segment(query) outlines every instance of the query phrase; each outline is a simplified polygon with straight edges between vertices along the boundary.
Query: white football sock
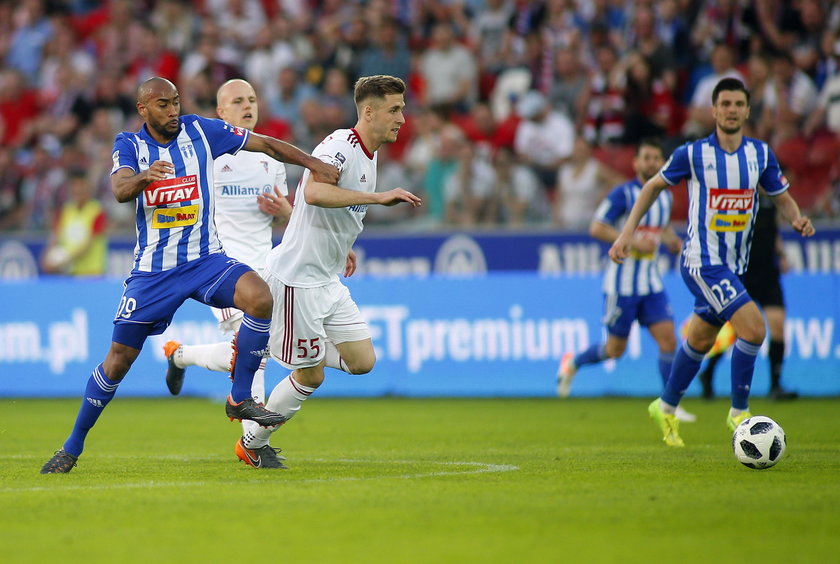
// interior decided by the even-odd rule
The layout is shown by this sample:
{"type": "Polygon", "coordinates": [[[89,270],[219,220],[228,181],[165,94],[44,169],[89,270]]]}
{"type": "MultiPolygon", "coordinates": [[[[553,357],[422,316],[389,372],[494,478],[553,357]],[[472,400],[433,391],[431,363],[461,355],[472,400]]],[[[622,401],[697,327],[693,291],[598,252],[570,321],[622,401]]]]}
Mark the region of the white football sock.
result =
{"type": "Polygon", "coordinates": [[[660,401],[660,408],[663,413],[671,415],[674,415],[676,411],[676,406],[671,405],[667,403],[660,398],[659,403],[660,401]]]}
{"type": "MultiPolygon", "coordinates": [[[[288,422],[300,409],[302,402],[306,400],[317,388],[304,386],[293,379],[292,373],[278,383],[273,390],[266,405],[267,409],[284,416],[288,422]]],[[[268,428],[260,427],[248,431],[244,437],[243,444],[246,448],[252,449],[259,448],[268,444],[271,434],[278,429],[280,425],[268,428]]]]}
{"type": "Polygon", "coordinates": [[[177,350],[174,359],[176,366],[183,368],[190,366],[198,366],[206,368],[213,371],[222,372],[230,372],[231,368],[231,362],[233,351],[232,343],[229,341],[206,345],[183,345],[179,348],[180,356],[177,350]]]}
{"type": "Polygon", "coordinates": [[[341,357],[336,345],[331,342],[333,341],[326,341],[325,354],[325,365],[328,367],[338,369],[346,373],[351,374],[345,362],[341,357]]]}
{"type": "Polygon", "coordinates": [[[748,410],[749,409],[745,410],[737,409],[733,407],[730,407],[729,414],[730,418],[734,418],[738,416],[748,410]]]}

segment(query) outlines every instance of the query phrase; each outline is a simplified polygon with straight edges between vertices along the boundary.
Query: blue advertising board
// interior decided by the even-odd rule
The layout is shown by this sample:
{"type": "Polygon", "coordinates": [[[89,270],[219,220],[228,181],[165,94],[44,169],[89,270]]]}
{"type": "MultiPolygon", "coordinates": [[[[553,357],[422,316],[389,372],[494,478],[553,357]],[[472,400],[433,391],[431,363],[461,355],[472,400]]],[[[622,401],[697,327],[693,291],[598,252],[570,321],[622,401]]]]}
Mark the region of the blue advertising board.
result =
{"type": "MultiPolygon", "coordinates": [[[[370,375],[352,376],[330,370],[319,396],[554,396],[557,364],[564,351],[579,351],[602,338],[600,278],[594,275],[563,276],[511,273],[459,278],[437,276],[388,278],[354,277],[346,281],[371,328],[378,361],[370,375]]],[[[113,317],[123,288],[119,280],[88,281],[42,278],[31,281],[0,283],[0,396],[79,396],[93,367],[104,358],[109,346],[113,317]]],[[[835,330],[835,320],[840,318],[840,277],[830,274],[787,275],[784,280],[789,310],[787,322],[788,349],[784,377],[786,385],[808,395],[840,395],[840,336],[835,330]]],[[[625,359],[580,371],[572,394],[586,396],[615,395],[652,396],[660,390],[656,345],[644,331],[633,330],[625,359]]],[[[216,323],[206,306],[189,301],[179,310],[166,334],[151,338],[118,392],[125,396],[165,396],[163,344],[168,337],[194,344],[220,341],[216,323]]],[[[222,398],[230,388],[226,375],[193,367],[188,369],[183,394],[222,398]]],[[[692,301],[681,280],[671,272],[664,278],[679,322],[691,312],[692,301]]],[[[753,393],[765,394],[769,383],[765,350],[758,362],[753,393]]],[[[268,363],[267,390],[287,373],[278,363],[268,363]]],[[[720,395],[728,394],[728,367],[721,364],[717,381],[720,395]]],[[[688,394],[700,392],[696,382],[688,394]]]]}
{"type": "MultiPolygon", "coordinates": [[[[448,275],[462,276],[498,272],[528,272],[575,275],[601,273],[606,257],[607,245],[594,240],[587,233],[568,233],[552,231],[534,232],[441,232],[409,234],[396,231],[366,231],[357,239],[354,249],[358,256],[358,276],[390,277],[448,275]]],[[[819,226],[815,237],[804,239],[792,231],[783,231],[782,235],[791,273],[840,273],[840,229],[819,226]]],[[[46,242],[44,236],[22,239],[11,236],[0,236],[0,280],[34,278],[41,274],[38,263],[46,242]]],[[[123,279],[131,269],[133,260],[134,238],[123,236],[112,236],[109,244],[108,275],[123,279]]],[[[662,271],[673,270],[676,264],[676,256],[663,252],[660,258],[662,271]]]]}

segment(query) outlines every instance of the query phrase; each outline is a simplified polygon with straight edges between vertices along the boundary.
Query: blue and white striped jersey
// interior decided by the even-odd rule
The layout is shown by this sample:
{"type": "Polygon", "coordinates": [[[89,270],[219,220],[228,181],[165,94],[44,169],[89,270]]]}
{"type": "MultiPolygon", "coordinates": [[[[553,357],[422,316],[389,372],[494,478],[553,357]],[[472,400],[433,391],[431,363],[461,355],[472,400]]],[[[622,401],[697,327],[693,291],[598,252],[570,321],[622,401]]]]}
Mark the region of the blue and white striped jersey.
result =
{"type": "MultiPolygon", "coordinates": [[[[658,253],[658,244],[661,238],[661,233],[670,223],[673,200],[672,194],[667,190],[663,190],[657,199],[642,218],[635,234],[653,238],[657,243],[657,249],[653,253],[641,254],[634,250],[620,265],[609,260],[603,280],[603,290],[605,294],[624,296],[641,296],[664,291],[657,261],[658,253]]],[[[620,230],[625,222],[642,188],[642,183],[636,178],[614,188],[600,204],[595,213],[594,219],[620,230]]]]}
{"type": "Polygon", "coordinates": [[[158,144],[149,134],[145,124],[138,132],[123,132],[117,135],[114,144],[112,174],[121,168],[129,168],[137,173],[147,170],[154,161],[161,160],[171,162],[175,169],[174,177],[149,184],[136,200],[136,231],[137,239],[133,272],[158,272],[167,270],[203,256],[222,251],[214,220],[214,189],[213,166],[214,159],[225,153],[235,154],[245,145],[250,134],[248,130],[233,126],[221,120],[191,115],[180,116],[181,128],[175,139],[165,145],[158,144]]]}
{"type": "Polygon", "coordinates": [[[714,133],[709,137],[686,144],[676,149],[659,173],[668,184],[673,185],[687,178],[689,205],[686,243],[683,252],[683,264],[689,268],[724,265],[736,274],[743,274],[747,267],[753,227],[757,210],[757,189],[759,185],[771,196],[782,194],[790,187],[782,173],[775,157],[767,143],[743,136],[741,145],[733,154],[723,151],[714,133]]]}

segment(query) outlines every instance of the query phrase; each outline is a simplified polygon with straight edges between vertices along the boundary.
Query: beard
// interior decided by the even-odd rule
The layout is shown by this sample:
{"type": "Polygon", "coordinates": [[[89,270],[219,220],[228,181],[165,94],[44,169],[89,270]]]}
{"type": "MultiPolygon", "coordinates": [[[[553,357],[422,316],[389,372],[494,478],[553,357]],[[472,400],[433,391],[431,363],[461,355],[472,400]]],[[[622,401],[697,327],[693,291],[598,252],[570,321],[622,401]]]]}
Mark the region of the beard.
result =
{"type": "Polygon", "coordinates": [[[725,133],[730,135],[733,134],[738,133],[741,129],[743,124],[739,124],[739,125],[733,127],[729,127],[724,125],[719,125],[719,128],[725,133]]]}

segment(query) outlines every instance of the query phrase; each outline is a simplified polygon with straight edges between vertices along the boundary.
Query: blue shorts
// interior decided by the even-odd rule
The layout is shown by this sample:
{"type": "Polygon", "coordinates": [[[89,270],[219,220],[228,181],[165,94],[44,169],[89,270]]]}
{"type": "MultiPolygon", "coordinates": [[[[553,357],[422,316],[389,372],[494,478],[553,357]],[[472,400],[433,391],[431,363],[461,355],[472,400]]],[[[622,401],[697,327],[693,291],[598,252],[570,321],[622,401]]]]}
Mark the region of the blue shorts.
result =
{"type": "Polygon", "coordinates": [[[728,267],[721,265],[690,269],[681,264],[680,268],[682,276],[688,288],[695,297],[694,313],[709,324],[716,326],[722,326],[738,309],[753,300],[747,292],[741,277],[733,272],[728,267]]]}
{"type": "Polygon", "coordinates": [[[641,296],[620,296],[612,294],[605,295],[604,306],[604,316],[603,321],[609,334],[626,339],[629,335],[633,321],[637,320],[641,326],[648,327],[656,323],[664,321],[673,321],[671,306],[664,291],[641,296]]]}
{"type": "Polygon", "coordinates": [[[132,273],[124,283],[124,290],[114,322],[112,341],[138,349],[142,348],[143,343],[148,336],[163,333],[170,324],[177,309],[189,298],[219,308],[234,307],[233,298],[236,281],[251,269],[246,265],[221,253],[214,253],[163,272],[147,273],[132,273]]]}

